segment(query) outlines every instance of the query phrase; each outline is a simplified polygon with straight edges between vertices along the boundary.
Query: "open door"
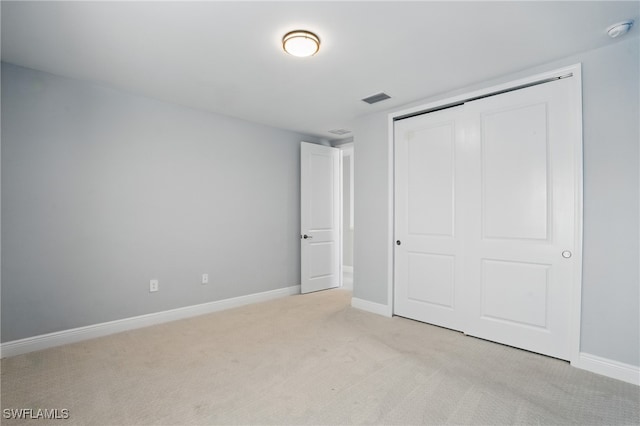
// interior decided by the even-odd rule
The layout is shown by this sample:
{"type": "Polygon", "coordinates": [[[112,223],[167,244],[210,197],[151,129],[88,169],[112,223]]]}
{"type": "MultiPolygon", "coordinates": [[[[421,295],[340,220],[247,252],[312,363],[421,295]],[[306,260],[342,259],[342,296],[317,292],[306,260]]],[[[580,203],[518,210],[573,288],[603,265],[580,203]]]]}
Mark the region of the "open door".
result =
{"type": "Polygon", "coordinates": [[[340,152],[337,148],[302,142],[301,147],[301,293],[307,293],[336,287],[340,286],[340,253],[339,220],[340,216],[339,159],[340,152]]]}

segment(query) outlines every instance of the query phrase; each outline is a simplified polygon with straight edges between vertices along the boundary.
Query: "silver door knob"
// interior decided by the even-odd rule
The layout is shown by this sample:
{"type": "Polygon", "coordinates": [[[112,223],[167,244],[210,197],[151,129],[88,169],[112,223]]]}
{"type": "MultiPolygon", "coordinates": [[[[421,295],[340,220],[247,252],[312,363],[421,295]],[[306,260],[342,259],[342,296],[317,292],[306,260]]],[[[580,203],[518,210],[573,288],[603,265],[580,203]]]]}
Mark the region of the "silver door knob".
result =
{"type": "Polygon", "coordinates": [[[567,259],[571,257],[572,256],[572,252],[567,250],[566,250],[562,252],[562,256],[563,258],[567,258],[567,259]]]}

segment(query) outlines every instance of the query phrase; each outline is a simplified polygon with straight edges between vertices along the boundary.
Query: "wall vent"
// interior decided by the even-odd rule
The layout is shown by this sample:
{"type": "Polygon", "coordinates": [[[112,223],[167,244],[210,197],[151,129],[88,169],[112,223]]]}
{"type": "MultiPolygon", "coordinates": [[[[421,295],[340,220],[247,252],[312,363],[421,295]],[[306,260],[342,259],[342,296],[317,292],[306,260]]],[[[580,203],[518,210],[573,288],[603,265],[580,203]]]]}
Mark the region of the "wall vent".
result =
{"type": "Polygon", "coordinates": [[[335,129],[333,130],[329,130],[329,134],[330,133],[342,136],[343,135],[350,133],[351,133],[351,131],[346,129],[335,129]]]}
{"type": "Polygon", "coordinates": [[[370,96],[363,99],[361,100],[369,104],[373,104],[387,99],[390,99],[391,97],[385,93],[381,92],[370,96]]]}

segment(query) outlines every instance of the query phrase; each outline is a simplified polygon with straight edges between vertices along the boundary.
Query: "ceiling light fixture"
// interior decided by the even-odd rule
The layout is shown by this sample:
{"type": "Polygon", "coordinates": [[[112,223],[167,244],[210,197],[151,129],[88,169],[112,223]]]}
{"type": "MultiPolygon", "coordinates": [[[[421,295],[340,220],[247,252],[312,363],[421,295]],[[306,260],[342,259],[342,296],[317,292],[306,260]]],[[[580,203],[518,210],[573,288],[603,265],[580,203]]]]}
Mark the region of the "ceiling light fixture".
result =
{"type": "Polygon", "coordinates": [[[316,34],[303,30],[296,30],[288,33],[283,37],[282,41],[283,49],[288,53],[294,56],[301,57],[306,57],[314,55],[319,51],[320,44],[320,40],[316,34]]]}
{"type": "Polygon", "coordinates": [[[628,20],[626,21],[620,22],[610,26],[607,30],[608,35],[612,38],[616,38],[625,34],[630,30],[633,25],[634,21],[632,20],[628,20]]]}

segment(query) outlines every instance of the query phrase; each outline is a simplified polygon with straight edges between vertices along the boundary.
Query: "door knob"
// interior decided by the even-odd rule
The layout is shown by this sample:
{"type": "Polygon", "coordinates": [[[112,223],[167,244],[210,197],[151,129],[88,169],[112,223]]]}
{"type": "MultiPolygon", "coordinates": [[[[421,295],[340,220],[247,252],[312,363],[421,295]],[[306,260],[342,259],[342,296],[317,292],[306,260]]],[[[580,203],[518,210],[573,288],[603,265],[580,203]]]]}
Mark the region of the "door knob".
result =
{"type": "Polygon", "coordinates": [[[304,234],[302,238],[305,239],[310,239],[314,237],[311,236],[306,235],[308,234],[304,234]]]}
{"type": "Polygon", "coordinates": [[[397,240],[396,243],[398,246],[401,245],[401,241],[399,240],[397,240]]]}
{"type": "Polygon", "coordinates": [[[567,250],[566,250],[562,252],[562,256],[563,258],[567,258],[567,259],[571,257],[572,256],[572,252],[567,250]]]}

